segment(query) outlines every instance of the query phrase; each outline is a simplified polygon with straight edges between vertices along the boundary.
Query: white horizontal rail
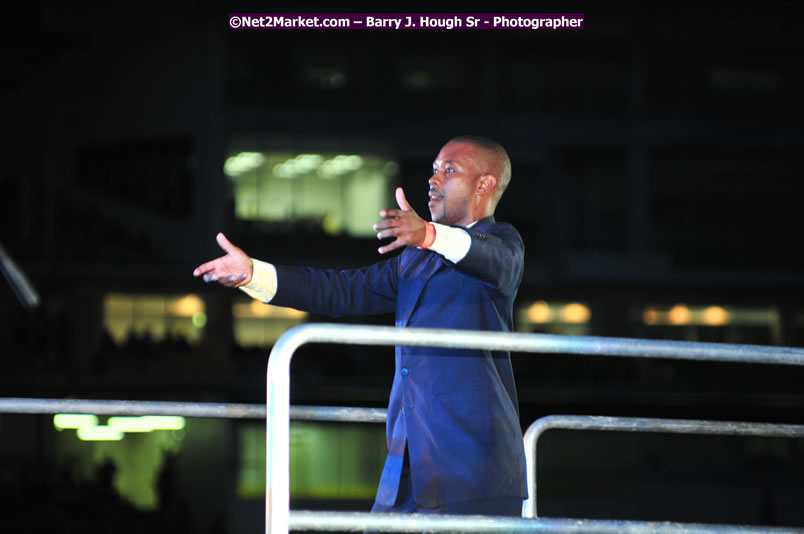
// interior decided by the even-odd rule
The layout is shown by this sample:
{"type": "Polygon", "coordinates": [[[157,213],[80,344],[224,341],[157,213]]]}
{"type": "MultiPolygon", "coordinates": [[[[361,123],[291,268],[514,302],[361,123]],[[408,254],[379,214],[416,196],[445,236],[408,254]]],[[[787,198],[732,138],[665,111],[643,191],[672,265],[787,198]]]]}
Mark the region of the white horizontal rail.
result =
{"type": "MultiPolygon", "coordinates": [[[[67,413],[105,415],[168,415],[203,418],[251,419],[265,419],[267,407],[263,404],[149,401],[73,399],[10,398],[0,398],[0,413],[50,414],[67,413]]],[[[386,419],[386,410],[378,408],[315,406],[291,406],[290,411],[290,418],[294,420],[372,423],[383,423],[386,419]]]]}
{"type": "Polygon", "coordinates": [[[369,531],[388,533],[417,532],[431,532],[464,534],[497,533],[611,534],[800,534],[804,529],[785,527],[718,525],[686,523],[612,520],[586,520],[555,518],[526,519],[509,517],[409,514],[301,511],[291,511],[290,516],[290,526],[291,530],[353,532],[369,531]]]}

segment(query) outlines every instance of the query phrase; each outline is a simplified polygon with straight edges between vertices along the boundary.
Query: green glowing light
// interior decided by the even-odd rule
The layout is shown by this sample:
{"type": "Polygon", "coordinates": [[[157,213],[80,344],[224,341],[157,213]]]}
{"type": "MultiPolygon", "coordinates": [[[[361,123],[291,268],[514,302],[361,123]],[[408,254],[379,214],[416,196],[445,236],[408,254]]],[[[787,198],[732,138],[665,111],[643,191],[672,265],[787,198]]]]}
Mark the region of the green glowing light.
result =
{"type": "Polygon", "coordinates": [[[56,414],[53,418],[54,427],[59,430],[68,429],[76,429],[84,427],[89,427],[97,425],[98,419],[96,415],[82,414],[56,414]]]}
{"type": "Polygon", "coordinates": [[[301,172],[310,172],[318,168],[323,160],[322,156],[318,154],[299,154],[295,159],[297,163],[297,166],[301,172]]]}
{"type": "Polygon", "coordinates": [[[110,417],[107,423],[109,427],[121,432],[150,432],[154,430],[179,430],[183,429],[185,425],[185,421],[183,417],[173,416],[141,416],[139,417],[110,417]]]}
{"type": "Polygon", "coordinates": [[[265,159],[264,155],[262,153],[254,152],[241,152],[235,156],[229,157],[224,164],[224,171],[228,176],[235,177],[258,167],[264,163],[265,159]]]}
{"type": "Polygon", "coordinates": [[[110,417],[106,425],[120,432],[151,432],[152,428],[148,423],[148,422],[141,417],[110,417]]]}
{"type": "Polygon", "coordinates": [[[185,426],[185,421],[184,417],[176,416],[141,416],[153,430],[182,430],[185,426]]]}
{"type": "Polygon", "coordinates": [[[79,439],[83,441],[118,441],[123,439],[124,433],[107,426],[88,426],[84,427],[78,428],[76,432],[79,439]]]}
{"type": "Polygon", "coordinates": [[[350,155],[346,157],[345,162],[347,168],[353,171],[359,169],[363,164],[363,158],[357,155],[350,155]]]}
{"type": "Polygon", "coordinates": [[[207,315],[203,312],[197,312],[193,314],[191,319],[193,326],[199,329],[203,328],[207,322],[207,315]]]}

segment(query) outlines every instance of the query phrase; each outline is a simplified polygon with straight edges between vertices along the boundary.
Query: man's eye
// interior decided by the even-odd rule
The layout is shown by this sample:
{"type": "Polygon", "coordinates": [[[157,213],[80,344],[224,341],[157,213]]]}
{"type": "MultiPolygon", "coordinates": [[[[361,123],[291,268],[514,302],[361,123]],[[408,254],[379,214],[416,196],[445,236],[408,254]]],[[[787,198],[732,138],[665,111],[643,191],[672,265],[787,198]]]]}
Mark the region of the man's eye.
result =
{"type": "Polygon", "coordinates": [[[456,171],[452,168],[448,168],[444,171],[448,174],[451,174],[455,172],[456,171]]]}
{"type": "Polygon", "coordinates": [[[438,174],[438,169],[435,167],[433,167],[432,172],[433,175],[438,174]]]}

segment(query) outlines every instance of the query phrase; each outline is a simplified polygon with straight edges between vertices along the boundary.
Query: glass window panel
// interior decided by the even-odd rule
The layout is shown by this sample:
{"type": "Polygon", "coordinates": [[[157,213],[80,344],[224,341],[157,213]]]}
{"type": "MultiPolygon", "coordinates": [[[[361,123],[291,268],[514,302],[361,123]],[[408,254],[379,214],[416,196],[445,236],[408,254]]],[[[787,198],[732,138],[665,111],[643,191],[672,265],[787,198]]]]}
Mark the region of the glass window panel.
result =
{"type": "Polygon", "coordinates": [[[267,305],[252,299],[236,299],[232,307],[234,337],[237,344],[243,347],[270,347],[283,334],[289,329],[306,321],[307,313],[293,309],[267,305]]]}
{"type": "Polygon", "coordinates": [[[271,221],[311,221],[329,233],[345,233],[355,236],[371,236],[375,233],[372,226],[389,195],[390,179],[397,171],[398,165],[392,158],[368,154],[266,152],[233,152],[226,160],[224,171],[231,181],[234,193],[236,217],[240,219],[271,221]]]}
{"type": "Polygon", "coordinates": [[[103,325],[110,337],[118,344],[123,344],[132,333],[141,336],[147,335],[154,341],[163,341],[169,335],[183,338],[192,343],[200,341],[205,321],[205,306],[203,301],[198,295],[139,295],[109,294],[104,298],[103,311],[103,325]]]}

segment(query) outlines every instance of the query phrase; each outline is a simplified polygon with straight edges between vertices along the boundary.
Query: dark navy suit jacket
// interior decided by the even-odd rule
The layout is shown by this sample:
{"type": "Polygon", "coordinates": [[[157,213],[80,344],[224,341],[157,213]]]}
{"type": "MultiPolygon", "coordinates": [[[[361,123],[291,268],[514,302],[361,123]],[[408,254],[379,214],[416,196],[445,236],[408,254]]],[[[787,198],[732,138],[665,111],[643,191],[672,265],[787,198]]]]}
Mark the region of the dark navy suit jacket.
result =
{"type": "MultiPolygon", "coordinates": [[[[388,455],[377,493],[376,503],[391,507],[395,503],[406,444],[409,453],[412,490],[417,505],[430,508],[453,502],[489,498],[526,497],[525,463],[516,389],[508,352],[397,346],[395,374],[389,403],[387,425],[388,455]]],[[[515,228],[487,216],[467,231],[471,237],[471,249],[456,265],[433,251],[406,247],[401,254],[367,267],[351,270],[335,270],[277,266],[277,293],[270,303],[333,316],[396,312],[396,326],[503,331],[513,331],[512,306],[522,278],[524,262],[524,243],[515,228]]]]}

